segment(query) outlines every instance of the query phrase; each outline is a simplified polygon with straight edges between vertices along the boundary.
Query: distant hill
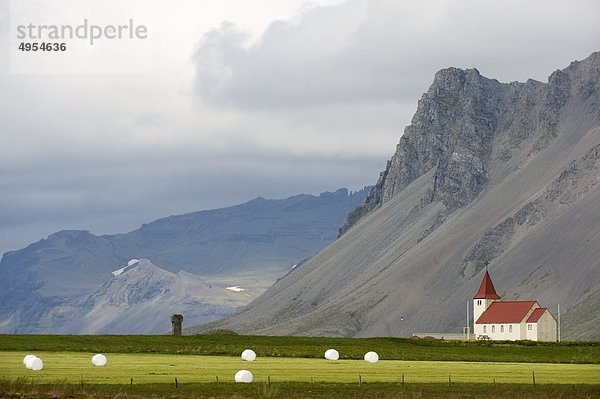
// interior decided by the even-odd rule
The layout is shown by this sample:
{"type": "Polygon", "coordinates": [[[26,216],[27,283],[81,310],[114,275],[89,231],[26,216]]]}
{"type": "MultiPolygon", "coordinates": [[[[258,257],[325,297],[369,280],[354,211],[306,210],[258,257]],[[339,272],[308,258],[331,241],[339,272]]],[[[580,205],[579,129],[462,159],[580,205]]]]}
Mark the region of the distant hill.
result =
{"type": "MultiPolygon", "coordinates": [[[[51,332],[103,332],[124,331],[121,324],[98,323],[99,328],[89,328],[90,323],[65,323],[61,315],[65,305],[69,308],[68,315],[73,314],[71,306],[83,306],[79,301],[95,292],[103,286],[117,283],[112,272],[123,267],[131,259],[148,259],[162,268],[163,276],[171,281],[173,272],[181,279],[181,271],[218,284],[243,285],[245,301],[228,304],[229,313],[256,296],[296,264],[313,255],[333,241],[347,213],[365,199],[368,189],[353,193],[341,189],[316,196],[303,194],[280,200],[257,198],[241,205],[168,217],[149,223],[127,234],[97,236],[85,231],[60,231],[21,250],[5,253],[0,263],[0,332],[17,333],[51,332]]],[[[139,329],[131,328],[128,332],[156,332],[156,326],[139,322],[139,329]]],[[[144,312],[147,317],[152,317],[151,312],[144,312]]]]}
{"type": "Polygon", "coordinates": [[[233,291],[222,285],[215,285],[187,272],[172,273],[159,268],[146,259],[135,261],[123,272],[114,276],[92,292],[63,302],[49,311],[45,318],[43,328],[86,334],[129,334],[142,332],[148,334],[164,333],[170,328],[170,316],[175,313],[184,314],[184,322],[190,324],[207,322],[226,316],[245,305],[249,299],[247,293],[233,291]]]}
{"type": "Polygon", "coordinates": [[[460,332],[465,323],[465,304],[475,294],[486,264],[503,299],[535,299],[555,313],[560,303],[564,322],[563,339],[600,339],[600,121],[600,52],[585,58],[551,74],[547,83],[535,81],[504,83],[484,77],[475,69],[450,68],[439,71],[428,91],[421,97],[411,125],[407,126],[392,158],[364,203],[351,212],[339,233],[341,238],[274,285],[239,314],[212,325],[247,333],[299,335],[364,336],[409,336],[413,332],[460,332]]]}

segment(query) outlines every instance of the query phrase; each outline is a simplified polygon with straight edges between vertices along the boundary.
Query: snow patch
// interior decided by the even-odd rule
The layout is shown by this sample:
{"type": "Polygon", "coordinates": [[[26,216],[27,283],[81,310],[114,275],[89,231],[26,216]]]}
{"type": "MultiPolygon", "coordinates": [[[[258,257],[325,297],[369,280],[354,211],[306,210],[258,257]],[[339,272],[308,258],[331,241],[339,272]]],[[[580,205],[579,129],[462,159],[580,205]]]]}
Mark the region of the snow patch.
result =
{"type": "Polygon", "coordinates": [[[226,287],[227,290],[230,290],[236,292],[242,292],[246,290],[238,286],[232,286],[230,287],[226,287]]]}
{"type": "Polygon", "coordinates": [[[112,272],[112,275],[116,277],[117,276],[118,276],[128,269],[137,264],[140,260],[138,259],[132,259],[128,261],[127,266],[124,267],[112,272]]]}
{"type": "Polygon", "coordinates": [[[126,268],[127,267],[124,267],[122,268],[112,272],[112,275],[116,277],[117,276],[118,276],[123,273],[126,268]]]}

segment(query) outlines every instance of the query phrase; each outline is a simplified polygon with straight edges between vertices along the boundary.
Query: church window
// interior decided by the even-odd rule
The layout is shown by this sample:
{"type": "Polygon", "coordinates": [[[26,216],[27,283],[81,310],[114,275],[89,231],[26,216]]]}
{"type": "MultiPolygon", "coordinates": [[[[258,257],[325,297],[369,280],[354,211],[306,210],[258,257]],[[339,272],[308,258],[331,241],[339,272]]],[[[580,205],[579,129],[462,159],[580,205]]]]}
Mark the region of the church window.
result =
{"type": "Polygon", "coordinates": [[[528,330],[532,330],[532,324],[528,324],[528,330]]]}
{"type": "Polygon", "coordinates": [[[513,326],[511,325],[509,325],[509,332],[512,333],[513,331],[513,326]]]}
{"type": "Polygon", "coordinates": [[[492,330],[491,330],[493,334],[495,331],[495,327],[496,326],[492,325],[492,330]]]}
{"type": "Polygon", "coordinates": [[[504,326],[503,325],[499,328],[501,328],[501,332],[504,332],[504,326]]]}
{"type": "Polygon", "coordinates": [[[487,328],[486,327],[488,326],[484,325],[483,328],[483,332],[486,333],[487,332],[487,328]]]}
{"type": "Polygon", "coordinates": [[[478,306],[481,305],[481,300],[478,300],[477,303],[478,306]]]}

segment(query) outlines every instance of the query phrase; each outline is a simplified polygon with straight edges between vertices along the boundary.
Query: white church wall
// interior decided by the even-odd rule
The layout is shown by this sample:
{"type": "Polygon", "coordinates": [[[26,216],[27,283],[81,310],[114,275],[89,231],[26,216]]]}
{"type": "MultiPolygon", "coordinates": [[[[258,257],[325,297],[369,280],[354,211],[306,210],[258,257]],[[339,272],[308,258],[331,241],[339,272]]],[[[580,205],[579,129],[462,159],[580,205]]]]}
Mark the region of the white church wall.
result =
{"type": "Polygon", "coordinates": [[[495,323],[493,324],[476,324],[475,333],[476,337],[479,337],[481,335],[487,335],[490,339],[495,340],[517,340],[521,339],[521,325],[518,323],[495,323]],[[485,332],[483,331],[485,326],[485,332]]]}
{"type": "Polygon", "coordinates": [[[483,332],[483,325],[481,324],[475,324],[474,327],[474,334],[476,338],[477,339],[479,339],[481,335],[486,335],[490,336],[488,334],[483,332]]]}
{"type": "Polygon", "coordinates": [[[508,323],[506,324],[502,324],[496,325],[496,330],[497,334],[495,339],[504,340],[520,340],[520,325],[517,323],[508,323]]]}
{"type": "Polygon", "coordinates": [[[528,323],[524,322],[520,324],[520,339],[524,340],[529,339],[528,336],[528,323]]]}
{"type": "Polygon", "coordinates": [[[525,338],[527,340],[537,341],[538,339],[538,327],[537,323],[524,323],[526,327],[526,331],[525,338]]]}
{"type": "Polygon", "coordinates": [[[538,321],[537,326],[538,337],[537,337],[539,341],[546,341],[553,342],[557,341],[557,323],[553,316],[546,310],[543,314],[538,321]]]}

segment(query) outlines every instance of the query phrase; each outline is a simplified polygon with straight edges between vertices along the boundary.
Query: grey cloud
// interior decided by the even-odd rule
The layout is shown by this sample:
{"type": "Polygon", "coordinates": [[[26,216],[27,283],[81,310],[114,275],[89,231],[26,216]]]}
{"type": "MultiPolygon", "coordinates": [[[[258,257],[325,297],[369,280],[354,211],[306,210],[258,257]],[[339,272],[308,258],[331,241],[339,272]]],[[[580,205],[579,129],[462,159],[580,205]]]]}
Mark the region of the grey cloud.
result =
{"type": "MultiPolygon", "coordinates": [[[[403,2],[387,0],[352,0],[337,6],[310,8],[295,20],[273,22],[256,44],[233,23],[225,23],[207,33],[193,50],[195,74],[194,92],[189,95],[187,69],[159,54],[159,74],[147,76],[17,76],[7,74],[5,7],[9,2],[0,0],[0,121],[0,252],[16,249],[60,229],[87,229],[97,234],[123,232],[165,215],[231,205],[256,197],[283,197],[301,192],[316,193],[345,186],[354,190],[376,181],[414,110],[420,94],[428,88],[435,71],[446,66],[478,67],[483,74],[506,81],[532,77],[543,80],[553,70],[596,50],[600,27],[596,21],[600,3],[593,1],[554,2],[548,1],[474,1],[403,2]]],[[[179,20],[165,18],[163,28],[169,28],[179,20]]],[[[170,39],[162,48],[175,49],[170,39]]]]}
{"type": "Polygon", "coordinates": [[[135,119],[137,123],[144,126],[163,127],[166,121],[166,119],[162,113],[150,111],[146,111],[141,113],[137,115],[135,119]]]}
{"type": "Polygon", "coordinates": [[[476,67],[485,75],[506,81],[526,79],[532,77],[542,80],[554,70],[574,59],[581,59],[597,49],[600,26],[594,21],[600,13],[600,2],[581,0],[565,2],[539,0],[524,2],[520,1],[482,2],[477,0],[404,2],[392,0],[351,0],[341,5],[309,9],[298,21],[273,23],[264,33],[259,42],[249,47],[245,42],[247,37],[229,22],[206,35],[201,41],[195,54],[197,68],[196,85],[198,96],[217,105],[256,108],[297,107],[330,103],[340,103],[414,100],[427,88],[436,70],[449,66],[476,67]]]}

